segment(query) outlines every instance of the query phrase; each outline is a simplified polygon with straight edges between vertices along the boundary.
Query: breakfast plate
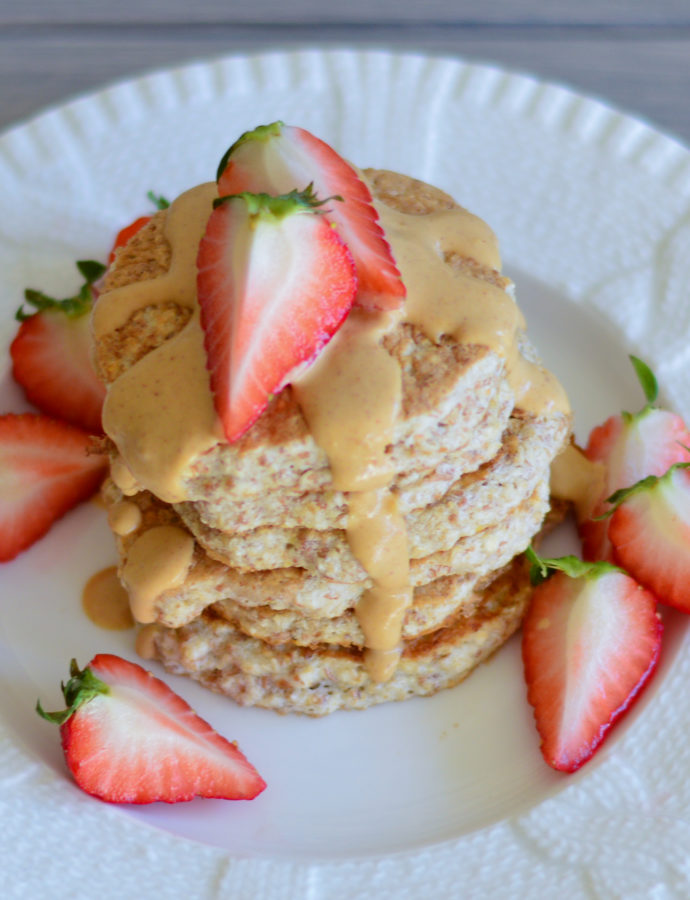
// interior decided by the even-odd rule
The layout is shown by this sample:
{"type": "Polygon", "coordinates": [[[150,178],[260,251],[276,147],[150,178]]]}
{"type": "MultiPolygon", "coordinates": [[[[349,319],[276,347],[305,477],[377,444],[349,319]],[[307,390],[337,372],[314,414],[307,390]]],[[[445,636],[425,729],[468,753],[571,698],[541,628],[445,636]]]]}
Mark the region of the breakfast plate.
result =
{"type": "MultiPolygon", "coordinates": [[[[690,668],[689,638],[683,616],[667,614],[662,663],[649,690],[592,761],[575,776],[560,776],[543,763],[525,697],[517,637],[461,686],[433,697],[312,720],[235,706],[183,679],[164,676],[216,729],[238,743],[269,784],[252,803],[212,801],[115,809],[81,794],[66,776],[57,733],[32,711],[37,698],[55,708],[71,656],[84,665],[96,652],[113,652],[135,660],[132,632],[101,631],[81,613],[80,594],[89,575],[116,561],[103,511],[92,502],[67,515],[42,542],[0,569],[0,738],[3,827],[0,862],[18,896],[224,896],[262,898],[428,897],[431,882],[436,896],[512,896],[537,894],[647,896],[656,885],[688,891],[690,876],[682,849],[688,845],[690,707],[683,698],[690,668]]],[[[690,306],[684,301],[690,274],[690,152],[642,123],[554,85],[462,61],[375,52],[308,51],[223,59],[147,76],[54,109],[0,137],[1,409],[26,408],[10,377],[7,350],[16,326],[12,316],[27,286],[64,296],[76,287],[74,259],[104,259],[116,230],[146,210],[148,190],[170,197],[214,175],[219,158],[241,131],[278,118],[311,129],[356,163],[402,171],[443,187],[495,229],[534,343],[570,393],[578,439],[609,414],[643,405],[627,355],[633,351],[656,369],[665,402],[690,419],[690,306]]],[[[575,548],[568,525],[550,539],[553,552],[575,548]]]]}

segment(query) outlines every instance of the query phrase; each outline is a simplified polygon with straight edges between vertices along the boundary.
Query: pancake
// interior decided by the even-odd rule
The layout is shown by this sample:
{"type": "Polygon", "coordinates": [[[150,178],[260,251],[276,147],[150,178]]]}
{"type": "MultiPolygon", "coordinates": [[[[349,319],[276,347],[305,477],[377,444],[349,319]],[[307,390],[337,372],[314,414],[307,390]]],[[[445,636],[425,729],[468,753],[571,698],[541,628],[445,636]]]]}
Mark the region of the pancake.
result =
{"type": "MultiPolygon", "coordinates": [[[[315,646],[321,644],[364,647],[365,639],[354,610],[349,608],[341,616],[331,617],[305,616],[303,612],[288,610],[276,611],[264,606],[246,606],[230,600],[223,600],[212,605],[209,611],[234,625],[245,634],[273,644],[293,643],[302,646],[315,646]]],[[[451,576],[420,586],[414,591],[412,605],[406,610],[402,628],[402,638],[408,640],[430,632],[442,626],[448,619],[461,611],[467,617],[481,601],[477,586],[480,580],[472,576],[451,576]]],[[[493,580],[494,573],[487,578],[493,580]]]]}
{"type": "Polygon", "coordinates": [[[216,187],[202,185],[178,199],[169,213],[159,213],[115,256],[94,314],[94,359],[108,392],[103,420],[111,441],[112,478],[102,490],[120,553],[120,572],[140,621],[147,623],[146,644],[170,671],[187,675],[238,702],[312,715],[431,693],[458,683],[507,639],[520,624],[530,591],[523,553],[549,514],[549,465],[569,437],[570,417],[554,379],[542,368],[524,332],[509,280],[502,276],[495,241],[489,229],[435,188],[393,173],[369,170],[366,174],[385,227],[395,233],[411,279],[403,319],[354,307],[321,358],[329,361],[316,379],[321,413],[332,410],[332,360],[346,360],[343,398],[364,367],[354,370],[351,346],[385,359],[384,415],[375,421],[393,422],[390,430],[365,432],[376,444],[376,471],[392,475],[377,497],[376,527],[384,494],[388,529],[357,554],[353,537],[375,492],[356,480],[335,480],[328,454],[307,426],[309,390],[299,379],[279,392],[251,428],[233,444],[222,439],[211,397],[195,293],[197,232],[202,231],[216,187]],[[366,640],[358,618],[380,580],[370,562],[398,530],[406,539],[394,563],[406,574],[402,620],[400,664],[392,674],[371,661],[391,646],[366,640]],[[177,549],[173,577],[144,592],[141,571],[156,568],[170,548],[162,544],[150,555],[151,540],[166,534],[177,549]],[[420,287],[428,263],[444,290],[420,287]],[[422,246],[424,264],[416,270],[408,264],[422,246]],[[131,403],[146,384],[146,406],[131,403]],[[355,344],[337,342],[351,328],[355,344]],[[410,224],[417,216],[428,221],[420,230],[410,224]]]}
{"type": "MultiPolygon", "coordinates": [[[[335,617],[354,607],[371,582],[363,573],[359,581],[347,582],[330,579],[319,572],[316,566],[313,571],[296,566],[267,570],[242,571],[214,559],[196,543],[192,563],[183,582],[157,596],[155,607],[155,619],[173,628],[190,621],[209,605],[226,599],[247,607],[268,607],[275,610],[293,610],[302,615],[321,617],[335,617]]],[[[411,562],[411,580],[415,590],[437,580],[456,576],[481,578],[508,563],[515,554],[524,550],[540,527],[548,508],[548,487],[542,484],[532,497],[501,526],[486,530],[461,541],[448,550],[411,562]]],[[[120,558],[119,572],[126,566],[131,548],[144,533],[159,526],[184,527],[174,509],[146,492],[125,498],[112,481],[107,480],[103,488],[102,495],[106,508],[111,511],[124,503],[136,507],[141,517],[139,526],[127,534],[115,536],[120,558]]]]}
{"type": "MultiPolygon", "coordinates": [[[[288,530],[266,527],[229,536],[198,524],[193,534],[209,555],[228,566],[245,572],[278,568],[298,567],[333,581],[360,582],[366,579],[366,572],[349,545],[345,532],[336,530],[323,532],[302,528],[288,530]]],[[[514,506],[497,510],[497,521],[475,532],[460,537],[449,547],[443,547],[424,556],[415,556],[413,547],[409,551],[412,584],[424,583],[442,574],[468,573],[473,565],[480,565],[485,556],[501,552],[498,548],[514,548],[511,555],[524,549],[530,534],[538,531],[542,520],[548,509],[548,471],[538,479],[536,487],[528,497],[514,506]]],[[[432,540],[440,538],[432,532],[432,540]]]]}
{"type": "MultiPolygon", "coordinates": [[[[505,377],[506,360],[487,346],[461,343],[447,334],[433,342],[415,325],[400,323],[382,339],[387,352],[399,363],[402,379],[401,411],[396,421],[389,457],[395,473],[408,473],[434,467],[442,457],[466,449],[465,472],[493,457],[515,401],[505,377]]],[[[249,431],[233,444],[219,442],[193,460],[181,480],[185,498],[193,502],[221,494],[229,502],[235,498],[282,490],[321,490],[331,486],[331,474],[326,454],[313,440],[289,386],[279,394],[249,431]]],[[[189,323],[190,311],[171,301],[135,311],[121,326],[101,334],[95,327],[94,357],[97,369],[105,384],[116,384],[136,363],[168,341],[175,339],[189,323]]],[[[119,254],[104,280],[102,299],[126,286],[164,274],[170,264],[170,250],[163,234],[164,213],[158,213],[119,254]]],[[[491,268],[448,254],[447,265],[488,290],[509,291],[510,281],[491,268]]],[[[447,195],[425,188],[427,211],[447,208],[447,195]]],[[[398,175],[404,189],[392,202],[405,209],[404,196],[410,196],[419,183],[398,175]]],[[[93,321],[99,322],[99,303],[93,321]]]]}
{"type": "Polygon", "coordinates": [[[302,713],[312,716],[321,716],[339,709],[364,709],[379,703],[433,694],[458,684],[505,642],[520,625],[531,593],[528,570],[523,558],[519,556],[509,568],[482,592],[480,601],[472,614],[458,617],[429,635],[405,642],[401,659],[395,674],[386,682],[373,682],[364,668],[361,651],[323,646],[308,648],[286,645],[276,647],[246,636],[230,623],[210,612],[177,630],[157,626],[152,638],[156,656],[169,672],[189,676],[211,690],[226,695],[239,704],[264,707],[283,713],[302,713]]]}
{"type": "MultiPolygon", "coordinates": [[[[418,559],[451,547],[460,540],[504,521],[549,477],[550,462],[568,434],[569,424],[564,417],[557,416],[549,419],[513,418],[507,429],[501,449],[495,458],[478,469],[461,477],[436,503],[411,510],[405,514],[410,559],[418,559]]],[[[195,504],[178,504],[176,508],[185,524],[210,555],[233,567],[243,569],[266,569],[298,566],[314,570],[309,560],[316,559],[319,572],[332,579],[349,581],[362,579],[354,574],[357,564],[350,551],[346,532],[347,514],[343,515],[341,528],[323,530],[298,526],[288,527],[264,526],[253,530],[223,531],[202,521],[195,504]],[[341,563],[331,562],[337,556],[341,563]]],[[[404,490],[397,494],[401,512],[405,513],[404,490]]]]}

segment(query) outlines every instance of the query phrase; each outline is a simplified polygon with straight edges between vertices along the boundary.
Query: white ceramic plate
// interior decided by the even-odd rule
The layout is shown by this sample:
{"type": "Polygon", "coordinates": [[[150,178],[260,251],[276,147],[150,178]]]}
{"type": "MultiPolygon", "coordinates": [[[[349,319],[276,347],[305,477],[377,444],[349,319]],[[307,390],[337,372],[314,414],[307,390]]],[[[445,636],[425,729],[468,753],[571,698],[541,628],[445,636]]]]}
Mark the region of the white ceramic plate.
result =
{"type": "MultiPolygon", "coordinates": [[[[268,781],[268,790],[253,803],[202,802],[115,809],[82,796],[66,778],[56,732],[32,712],[36,697],[57,708],[70,656],[83,663],[100,650],[135,658],[131,634],[101,632],[80,613],[80,590],[89,575],[116,559],[101,511],[88,504],[64,519],[47,538],[0,571],[0,736],[5,760],[0,776],[6,850],[0,859],[13,884],[63,897],[79,885],[87,896],[161,896],[306,897],[405,896],[459,896],[511,896],[544,888],[572,897],[615,886],[627,898],[654,885],[687,886],[687,864],[676,852],[679,828],[687,839],[688,709],[682,702],[690,659],[684,619],[668,616],[664,658],[653,686],[596,758],[575,777],[560,777],[542,763],[523,688],[518,644],[515,640],[463,685],[435,697],[313,720],[241,709],[183,679],[165,678],[223,733],[236,740],[268,781]],[[97,843],[96,853],[63,851],[67,829],[71,847],[97,843]],[[117,866],[117,882],[100,880],[117,866]]],[[[642,405],[626,355],[633,350],[655,366],[669,403],[686,416],[690,413],[687,340],[690,309],[684,297],[690,274],[690,153],[644,125],[567,91],[493,69],[452,61],[379,53],[313,52],[228,59],[146,77],[54,110],[0,138],[0,329],[5,377],[0,388],[0,409],[21,409],[21,399],[8,378],[6,349],[14,330],[12,314],[26,285],[58,293],[75,288],[75,258],[103,258],[117,228],[146,210],[148,189],[170,196],[213,175],[219,157],[242,130],[277,118],[312,129],[357,163],[404,171],[442,186],[495,227],[534,340],[571,395],[579,438],[611,412],[642,405]]],[[[567,530],[554,540],[558,548],[573,545],[567,530]]]]}

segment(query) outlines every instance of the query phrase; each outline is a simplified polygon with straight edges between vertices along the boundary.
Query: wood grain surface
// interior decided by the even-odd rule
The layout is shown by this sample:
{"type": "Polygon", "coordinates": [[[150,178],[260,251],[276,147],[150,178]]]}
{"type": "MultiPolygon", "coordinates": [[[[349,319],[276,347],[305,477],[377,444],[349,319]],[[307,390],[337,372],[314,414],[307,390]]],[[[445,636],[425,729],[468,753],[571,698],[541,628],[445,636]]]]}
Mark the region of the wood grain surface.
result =
{"type": "Polygon", "coordinates": [[[0,130],[34,115],[51,104],[154,69],[225,55],[274,49],[342,47],[380,48],[466,58],[528,73],[598,97],[690,143],[690,0],[491,0],[277,0],[120,0],[119,4],[97,0],[0,0],[0,130]]]}

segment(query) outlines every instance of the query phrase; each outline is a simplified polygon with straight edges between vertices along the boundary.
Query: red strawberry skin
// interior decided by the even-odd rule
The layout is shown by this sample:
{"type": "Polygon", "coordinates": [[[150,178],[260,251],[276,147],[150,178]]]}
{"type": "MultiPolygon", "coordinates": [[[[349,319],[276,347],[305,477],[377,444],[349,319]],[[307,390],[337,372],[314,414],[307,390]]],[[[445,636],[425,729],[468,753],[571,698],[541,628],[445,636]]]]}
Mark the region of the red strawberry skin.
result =
{"type": "Polygon", "coordinates": [[[13,377],[22,387],[29,402],[47,415],[61,419],[92,433],[102,433],[101,411],[106,389],[97,378],[90,359],[90,328],[88,314],[69,319],[62,311],[45,310],[23,320],[10,348],[13,377]]]}
{"type": "Polygon", "coordinates": [[[654,671],[659,657],[662,629],[654,597],[625,574],[614,570],[597,577],[572,578],[560,572],[537,587],[523,627],[522,651],[528,694],[541,740],[541,749],[546,762],[556,770],[574,772],[593,755],[613,724],[632,704],[654,671]]]}
{"type": "Polygon", "coordinates": [[[686,613],[690,612],[690,472],[686,469],[677,468],[672,470],[652,486],[633,492],[618,505],[610,520],[609,533],[616,562],[655,595],[660,602],[677,608],[686,613]]]}
{"type": "Polygon", "coordinates": [[[369,189],[352,167],[327,144],[303,128],[275,123],[242,136],[225,157],[219,175],[219,192],[221,196],[246,191],[282,194],[294,190],[303,190],[312,182],[317,196],[322,200],[332,197],[341,197],[342,201],[333,199],[328,205],[327,216],[337,227],[354,258],[359,285],[355,304],[364,308],[390,310],[399,308],[404,301],[406,290],[379,222],[369,189]]]}
{"type": "Polygon", "coordinates": [[[272,396],[283,388],[305,366],[311,362],[335,333],[352,306],[357,284],[351,255],[325,217],[312,211],[291,214],[277,222],[251,220],[245,199],[235,198],[218,205],[211,214],[199,248],[197,288],[215,405],[228,441],[238,440],[261,414],[272,396]]]}
{"type": "Polygon", "coordinates": [[[7,414],[0,416],[0,562],[12,559],[44,535],[55,521],[76,505],[96,492],[105,473],[107,460],[100,455],[86,455],[91,439],[90,435],[65,423],[35,414],[7,414]]]}
{"type": "MultiPolygon", "coordinates": [[[[630,486],[648,475],[662,476],[674,463],[690,460],[690,452],[684,448],[690,446],[690,434],[679,415],[652,407],[626,421],[621,415],[613,416],[592,431],[585,452],[590,460],[603,463],[606,468],[606,480],[603,495],[592,499],[591,517],[599,516],[608,509],[605,499],[617,490],[630,486]]],[[[594,521],[590,518],[578,523],[584,558],[588,560],[606,559],[613,560],[611,544],[607,535],[609,524],[608,520],[594,521]]]]}
{"type": "Polygon", "coordinates": [[[265,788],[265,782],[235,745],[218,734],[163,682],[136,664],[110,654],[99,654],[87,665],[92,673],[109,687],[108,694],[99,694],[82,705],[60,726],[62,743],[67,764],[77,783],[87,793],[109,802],[142,804],[160,801],[171,803],[190,800],[197,796],[231,799],[252,799],[265,788]]]}

